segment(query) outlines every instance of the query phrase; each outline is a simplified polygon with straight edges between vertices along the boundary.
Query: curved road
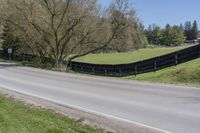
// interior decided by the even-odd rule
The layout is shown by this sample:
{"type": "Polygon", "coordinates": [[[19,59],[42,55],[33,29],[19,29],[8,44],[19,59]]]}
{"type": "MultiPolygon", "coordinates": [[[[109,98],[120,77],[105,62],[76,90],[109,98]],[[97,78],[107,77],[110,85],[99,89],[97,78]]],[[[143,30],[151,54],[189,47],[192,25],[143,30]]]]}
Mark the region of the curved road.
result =
{"type": "Polygon", "coordinates": [[[42,98],[67,106],[73,107],[78,109],[112,117],[127,121],[140,123],[152,127],[166,131],[177,133],[200,133],[200,89],[191,87],[182,87],[178,86],[153,84],[133,81],[126,81],[109,78],[89,76],[84,76],[62,73],[43,70],[32,68],[22,67],[11,64],[0,62],[0,87],[6,88],[12,90],[25,94],[42,98]]]}

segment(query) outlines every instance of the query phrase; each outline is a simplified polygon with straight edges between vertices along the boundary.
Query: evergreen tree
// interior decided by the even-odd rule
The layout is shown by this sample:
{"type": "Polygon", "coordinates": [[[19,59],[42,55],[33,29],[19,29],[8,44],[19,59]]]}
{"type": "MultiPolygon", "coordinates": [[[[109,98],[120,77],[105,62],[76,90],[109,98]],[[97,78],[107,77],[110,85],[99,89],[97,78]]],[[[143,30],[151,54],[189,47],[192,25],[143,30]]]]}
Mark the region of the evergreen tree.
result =
{"type": "Polygon", "coordinates": [[[152,30],[152,25],[149,25],[148,29],[145,30],[145,34],[147,38],[149,44],[153,44],[153,38],[152,34],[153,28],[152,30]]]}
{"type": "Polygon", "coordinates": [[[183,24],[180,24],[179,28],[183,31],[184,31],[184,27],[183,24]]]}
{"type": "Polygon", "coordinates": [[[198,38],[198,25],[196,20],[195,20],[192,25],[191,33],[191,37],[193,41],[194,40],[198,38]]]}
{"type": "Polygon", "coordinates": [[[1,38],[3,40],[2,44],[2,48],[5,54],[6,53],[7,53],[8,48],[12,48],[14,53],[18,48],[19,40],[15,37],[14,36],[12,33],[12,30],[9,24],[7,23],[5,24],[4,24],[3,28],[3,32],[1,38]]]}
{"type": "Polygon", "coordinates": [[[192,32],[192,26],[190,21],[187,21],[185,24],[184,31],[185,37],[186,35],[186,40],[192,40],[193,38],[191,34],[192,32]]]}
{"type": "Polygon", "coordinates": [[[165,27],[165,29],[167,29],[171,28],[170,24],[167,24],[165,27]]]}
{"type": "Polygon", "coordinates": [[[148,29],[145,31],[145,33],[147,37],[149,43],[152,44],[157,44],[158,46],[161,35],[161,28],[158,26],[154,24],[153,25],[149,25],[148,29]]]}

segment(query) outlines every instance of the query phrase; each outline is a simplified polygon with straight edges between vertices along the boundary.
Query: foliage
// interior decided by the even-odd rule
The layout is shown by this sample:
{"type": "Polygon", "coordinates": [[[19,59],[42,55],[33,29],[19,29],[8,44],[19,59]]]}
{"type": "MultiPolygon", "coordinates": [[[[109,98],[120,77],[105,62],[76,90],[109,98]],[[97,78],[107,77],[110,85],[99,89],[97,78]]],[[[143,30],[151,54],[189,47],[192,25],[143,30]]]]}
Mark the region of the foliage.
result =
{"type": "Polygon", "coordinates": [[[155,25],[150,25],[148,29],[145,32],[148,39],[148,42],[151,44],[161,45],[170,46],[177,46],[183,43],[185,39],[183,31],[180,27],[176,26],[176,25],[172,27],[171,27],[168,23],[164,29],[161,29],[159,26],[155,25]]]}
{"type": "Polygon", "coordinates": [[[186,40],[196,40],[198,37],[198,25],[196,20],[192,23],[189,21],[188,20],[185,24],[184,31],[186,38],[186,40]]]}
{"type": "Polygon", "coordinates": [[[177,46],[184,43],[185,38],[183,32],[179,27],[175,26],[171,27],[170,25],[167,25],[165,29],[163,30],[161,34],[160,41],[159,41],[161,45],[170,46],[177,46]]]}
{"type": "Polygon", "coordinates": [[[148,39],[148,41],[150,44],[154,44],[159,45],[160,44],[161,32],[161,28],[158,26],[154,24],[152,26],[151,24],[145,32],[146,35],[148,39]]]}
{"type": "Polygon", "coordinates": [[[7,49],[10,48],[14,49],[13,50],[14,55],[19,48],[19,42],[18,38],[16,38],[13,34],[12,30],[9,24],[7,23],[5,23],[3,27],[3,34],[2,32],[1,39],[3,40],[2,44],[2,48],[5,53],[7,53],[7,49]]]}
{"type": "Polygon", "coordinates": [[[59,69],[63,69],[63,60],[69,61],[79,57],[105,49],[110,47],[112,48],[121,49],[134,48],[138,43],[139,28],[137,19],[134,11],[130,5],[129,0],[114,0],[108,9],[103,12],[98,7],[96,0],[66,0],[64,1],[58,0],[7,0],[0,0],[0,18],[11,25],[14,30],[13,31],[16,36],[22,40],[26,42],[21,45],[24,50],[30,52],[35,55],[39,56],[41,58],[48,57],[52,58],[55,62],[55,66],[59,68],[59,69]],[[119,41],[121,43],[114,43],[119,41]]]}
{"type": "Polygon", "coordinates": [[[198,25],[196,19],[193,23],[192,30],[191,28],[192,34],[191,32],[192,36],[191,34],[193,40],[197,39],[198,37],[198,25]]]}
{"type": "Polygon", "coordinates": [[[190,20],[189,22],[188,20],[185,24],[184,31],[185,37],[186,35],[186,40],[192,40],[191,32],[193,31],[191,31],[192,27],[190,20]]]}

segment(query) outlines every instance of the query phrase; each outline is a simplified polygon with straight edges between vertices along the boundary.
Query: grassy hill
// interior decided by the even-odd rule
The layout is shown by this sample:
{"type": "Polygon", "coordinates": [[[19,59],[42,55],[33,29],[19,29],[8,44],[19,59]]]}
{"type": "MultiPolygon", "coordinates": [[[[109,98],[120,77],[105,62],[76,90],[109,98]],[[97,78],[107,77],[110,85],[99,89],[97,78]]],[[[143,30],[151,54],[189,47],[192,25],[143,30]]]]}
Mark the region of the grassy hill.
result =
{"type": "Polygon", "coordinates": [[[155,72],[148,73],[139,75],[135,77],[135,76],[126,77],[126,79],[137,80],[144,81],[159,82],[164,83],[181,84],[186,84],[195,85],[199,86],[200,84],[200,59],[197,59],[195,60],[169,68],[168,68],[155,72]]]}
{"type": "MultiPolygon", "coordinates": [[[[172,67],[161,70],[160,71],[143,74],[137,76],[133,76],[125,77],[125,79],[137,80],[144,81],[159,82],[164,83],[181,84],[185,84],[200,85],[200,59],[198,59],[189,62],[172,67]]],[[[77,59],[76,61],[91,63],[100,64],[118,64],[129,63],[138,61],[161,55],[173,52],[187,47],[189,46],[183,46],[181,47],[165,48],[143,49],[136,51],[129,52],[125,53],[120,53],[100,54],[91,54],[87,56],[77,59]]]]}
{"type": "Polygon", "coordinates": [[[92,54],[79,58],[75,59],[74,61],[90,63],[99,64],[122,64],[135,62],[146,59],[162,55],[176,51],[185,48],[189,46],[181,46],[181,47],[163,48],[150,48],[142,49],[135,51],[121,53],[117,53],[99,54],[92,54]]]}

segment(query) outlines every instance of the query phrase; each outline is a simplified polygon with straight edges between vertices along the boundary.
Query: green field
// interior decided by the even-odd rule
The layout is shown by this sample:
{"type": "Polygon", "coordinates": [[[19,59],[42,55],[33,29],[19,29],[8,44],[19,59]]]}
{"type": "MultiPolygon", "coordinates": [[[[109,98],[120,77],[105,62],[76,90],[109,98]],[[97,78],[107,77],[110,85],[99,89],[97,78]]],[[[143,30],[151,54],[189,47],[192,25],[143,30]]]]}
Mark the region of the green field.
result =
{"type": "Polygon", "coordinates": [[[181,47],[163,48],[150,48],[142,49],[135,51],[128,52],[122,53],[118,53],[100,54],[92,54],[82,57],[79,58],[75,60],[74,61],[90,63],[99,64],[123,64],[130,63],[146,59],[151,58],[157,56],[158,56],[169,53],[182,49],[187,47],[189,46],[181,46],[181,47]]]}
{"type": "Polygon", "coordinates": [[[159,82],[164,83],[181,84],[195,85],[199,86],[200,84],[200,59],[197,59],[195,60],[169,68],[168,68],[155,72],[148,73],[139,75],[135,77],[135,76],[126,77],[126,79],[137,80],[144,81],[159,82]]]}
{"type": "Polygon", "coordinates": [[[88,126],[84,126],[78,122],[74,120],[68,118],[62,115],[58,114],[57,114],[52,111],[41,109],[37,109],[33,107],[27,106],[26,106],[22,103],[17,102],[10,99],[8,99],[0,95],[0,133],[102,133],[103,131],[104,130],[99,130],[92,128],[88,126]]]}
{"type": "MultiPolygon", "coordinates": [[[[139,75],[137,77],[133,76],[125,77],[125,79],[136,80],[144,81],[157,82],[165,83],[180,84],[200,85],[200,59],[198,59],[189,62],[172,67],[168,68],[155,72],[148,73],[139,75]]],[[[188,46],[184,46],[180,47],[166,48],[141,49],[141,50],[124,53],[120,53],[102,54],[91,54],[87,56],[77,59],[76,61],[91,63],[100,64],[120,64],[134,62],[142,60],[161,55],[179,50],[187,47],[188,46]]]]}

